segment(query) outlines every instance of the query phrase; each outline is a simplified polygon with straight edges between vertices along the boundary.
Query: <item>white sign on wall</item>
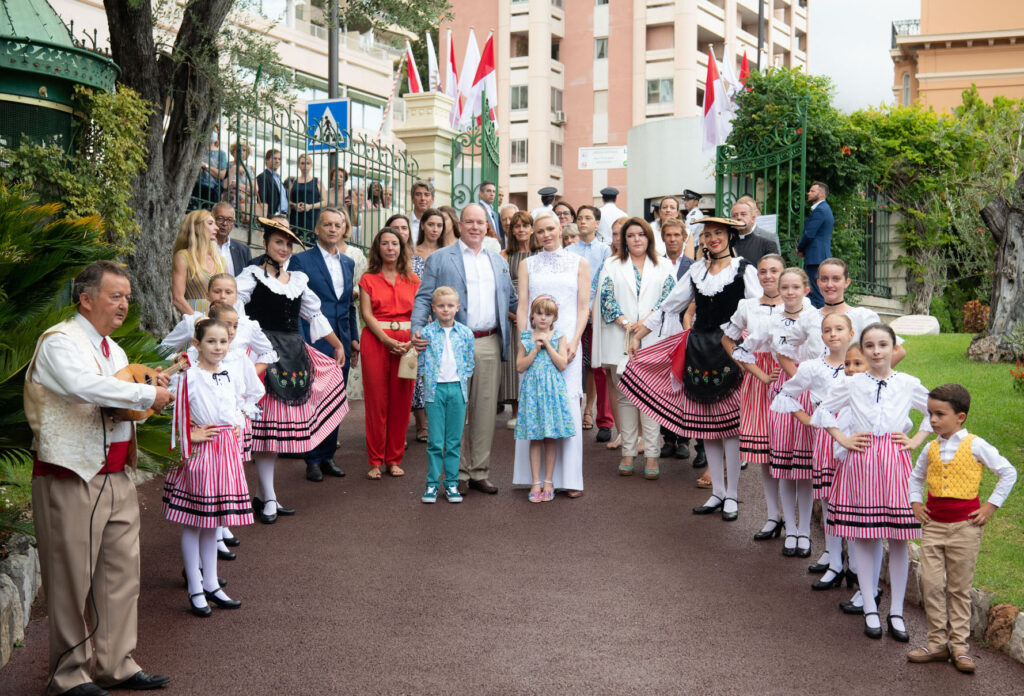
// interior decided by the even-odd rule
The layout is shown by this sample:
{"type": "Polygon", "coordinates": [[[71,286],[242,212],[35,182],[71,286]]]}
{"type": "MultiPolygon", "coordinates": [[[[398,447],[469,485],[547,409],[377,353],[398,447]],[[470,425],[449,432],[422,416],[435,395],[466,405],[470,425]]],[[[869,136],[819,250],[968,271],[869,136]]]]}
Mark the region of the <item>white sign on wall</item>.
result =
{"type": "Polygon", "coordinates": [[[578,151],[578,170],[595,170],[625,168],[627,160],[627,146],[600,146],[598,147],[581,147],[578,151]]]}

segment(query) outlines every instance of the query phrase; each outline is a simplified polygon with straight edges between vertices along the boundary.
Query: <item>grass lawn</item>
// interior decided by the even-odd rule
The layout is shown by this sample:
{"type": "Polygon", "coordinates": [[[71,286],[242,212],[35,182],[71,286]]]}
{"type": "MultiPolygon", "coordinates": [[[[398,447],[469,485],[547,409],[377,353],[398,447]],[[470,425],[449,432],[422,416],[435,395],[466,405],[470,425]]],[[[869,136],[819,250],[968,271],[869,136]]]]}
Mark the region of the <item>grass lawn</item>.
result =
{"type": "MultiPolygon", "coordinates": [[[[971,432],[985,439],[998,449],[1016,468],[1020,474],[1024,474],[1024,440],[1021,427],[1024,397],[1013,390],[1008,364],[986,364],[969,361],[965,355],[972,336],[964,334],[945,334],[936,336],[906,336],[907,357],[898,366],[900,370],[917,377],[929,388],[951,382],[963,384],[972,394],[971,408],[965,427],[971,432]]],[[[1008,602],[1024,608],[1024,476],[1020,476],[1007,501],[987,525],[975,577],[975,586],[994,593],[996,602],[1008,602]]],[[[981,500],[985,502],[997,479],[986,467],[981,488],[981,500]]],[[[915,413],[914,420],[918,424],[919,418],[915,413]]]]}

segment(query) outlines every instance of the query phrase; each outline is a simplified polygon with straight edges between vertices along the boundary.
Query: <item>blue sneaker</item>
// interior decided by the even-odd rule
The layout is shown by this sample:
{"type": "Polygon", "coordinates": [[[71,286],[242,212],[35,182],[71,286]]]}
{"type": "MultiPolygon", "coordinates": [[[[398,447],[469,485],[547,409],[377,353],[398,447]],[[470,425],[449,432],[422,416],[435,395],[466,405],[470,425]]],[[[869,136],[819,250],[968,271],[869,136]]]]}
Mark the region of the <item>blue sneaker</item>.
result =
{"type": "Polygon", "coordinates": [[[463,499],[461,494],[459,493],[457,485],[445,485],[445,495],[449,503],[461,503],[463,499]]]}
{"type": "Polygon", "coordinates": [[[428,485],[423,496],[421,498],[421,503],[431,504],[435,503],[437,499],[438,491],[438,486],[434,485],[428,485]]]}

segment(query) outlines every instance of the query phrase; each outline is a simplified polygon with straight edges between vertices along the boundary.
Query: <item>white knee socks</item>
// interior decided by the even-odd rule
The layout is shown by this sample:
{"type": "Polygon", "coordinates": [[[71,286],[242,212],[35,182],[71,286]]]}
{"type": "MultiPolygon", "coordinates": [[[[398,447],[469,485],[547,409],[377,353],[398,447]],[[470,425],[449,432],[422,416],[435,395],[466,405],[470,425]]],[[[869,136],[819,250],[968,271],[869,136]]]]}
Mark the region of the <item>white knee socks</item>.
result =
{"type": "Polygon", "coordinates": [[[785,520],[785,532],[786,536],[798,536],[799,532],[797,523],[796,504],[796,490],[795,481],[787,479],[778,479],[779,498],[781,503],[782,513],[785,520]]]}
{"type": "MultiPolygon", "coordinates": [[[[865,614],[877,613],[877,606],[876,602],[878,569],[875,565],[875,546],[881,546],[881,541],[872,539],[857,539],[852,541],[857,560],[857,572],[863,604],[865,614]]],[[[876,616],[868,616],[865,623],[873,628],[881,626],[880,619],[876,616]]]]}
{"type": "Polygon", "coordinates": [[[215,529],[200,529],[198,537],[199,554],[202,562],[202,589],[208,592],[215,592],[219,587],[217,568],[217,542],[215,529]]]}
{"type": "Polygon", "coordinates": [[[277,511],[276,494],[274,487],[274,471],[276,460],[276,454],[272,453],[258,453],[253,456],[256,462],[259,482],[264,502],[263,515],[274,515],[277,511]]]}
{"type": "MultiPolygon", "coordinates": [[[[906,541],[889,538],[889,574],[891,595],[889,615],[903,616],[903,608],[909,572],[909,553],[906,541]]],[[[897,629],[904,630],[904,626],[896,625],[897,629]]]]}
{"type": "MultiPolygon", "coordinates": [[[[827,533],[826,530],[825,535],[826,552],[828,555],[829,568],[837,574],[843,571],[842,544],[842,538],[827,533]]],[[[823,525],[827,530],[827,501],[823,501],[822,509],[823,525]]]]}
{"type": "MultiPolygon", "coordinates": [[[[181,548],[188,592],[191,595],[203,592],[202,574],[200,570],[200,557],[199,544],[200,528],[183,525],[181,539],[181,548]]],[[[202,607],[207,604],[204,596],[193,598],[194,605],[202,607]]]]}
{"type": "Polygon", "coordinates": [[[771,476],[769,464],[762,464],[762,482],[765,498],[767,514],[769,520],[782,521],[779,498],[779,482],[771,476]]]}
{"type": "Polygon", "coordinates": [[[706,440],[704,444],[706,457],[708,462],[707,471],[712,481],[712,494],[720,500],[724,500],[726,496],[724,458],[724,449],[720,440],[706,440]]]}
{"type": "Polygon", "coordinates": [[[811,480],[799,480],[795,482],[797,503],[799,518],[798,528],[800,536],[807,537],[809,542],[811,519],[811,513],[813,505],[813,488],[811,480]]]}

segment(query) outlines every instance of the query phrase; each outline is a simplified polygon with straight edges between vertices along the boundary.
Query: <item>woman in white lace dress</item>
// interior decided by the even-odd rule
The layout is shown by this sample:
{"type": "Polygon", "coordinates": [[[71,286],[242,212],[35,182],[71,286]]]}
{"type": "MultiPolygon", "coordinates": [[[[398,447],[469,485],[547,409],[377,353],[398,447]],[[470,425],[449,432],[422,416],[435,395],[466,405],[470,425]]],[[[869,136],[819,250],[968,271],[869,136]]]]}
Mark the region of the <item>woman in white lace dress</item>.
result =
{"type": "MultiPolygon", "coordinates": [[[[579,344],[588,319],[590,292],[590,270],[586,260],[563,249],[561,245],[561,228],[557,217],[550,210],[539,214],[534,221],[534,233],[542,248],[537,254],[521,262],[518,271],[518,297],[517,326],[529,326],[528,313],[533,301],[540,295],[550,295],[560,309],[554,327],[568,338],[569,363],[564,372],[576,435],[558,441],[560,449],[553,479],[555,490],[565,490],[570,498],[579,498],[583,490],[581,418],[582,378],[582,357],[579,344]]],[[[517,440],[513,480],[513,485],[530,485],[533,481],[529,460],[529,442],[517,440]]]]}

